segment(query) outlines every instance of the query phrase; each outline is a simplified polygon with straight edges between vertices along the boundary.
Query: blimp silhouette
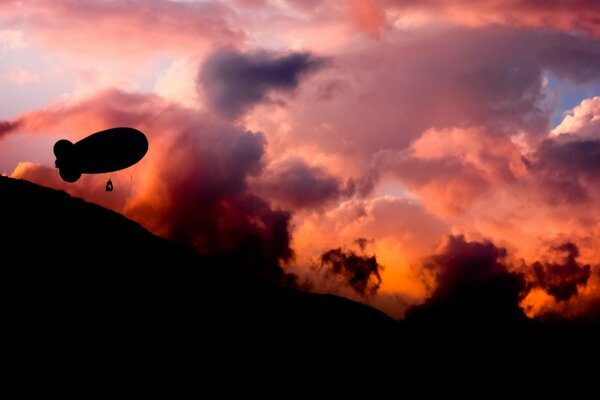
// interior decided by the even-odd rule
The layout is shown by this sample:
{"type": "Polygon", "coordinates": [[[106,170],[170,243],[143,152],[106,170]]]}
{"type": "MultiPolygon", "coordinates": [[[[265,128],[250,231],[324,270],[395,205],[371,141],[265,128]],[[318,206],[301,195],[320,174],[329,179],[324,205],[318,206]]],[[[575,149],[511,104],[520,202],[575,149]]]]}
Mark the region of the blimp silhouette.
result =
{"type": "Polygon", "coordinates": [[[145,135],[138,130],[127,127],[119,127],[97,132],[75,143],[62,139],[55,143],[53,150],[56,157],[55,165],[59,170],[59,174],[64,181],[72,183],[77,181],[83,174],[97,174],[113,172],[127,168],[137,163],[144,157],[148,150],[148,141],[145,135]]]}

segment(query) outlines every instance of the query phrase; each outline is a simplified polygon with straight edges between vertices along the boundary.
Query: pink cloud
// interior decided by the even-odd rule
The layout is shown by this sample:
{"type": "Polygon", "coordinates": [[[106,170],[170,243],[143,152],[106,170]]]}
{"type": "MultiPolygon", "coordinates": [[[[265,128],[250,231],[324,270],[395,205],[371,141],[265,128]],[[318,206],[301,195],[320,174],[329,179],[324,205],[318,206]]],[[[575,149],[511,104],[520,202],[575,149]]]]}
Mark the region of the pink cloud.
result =
{"type": "Polygon", "coordinates": [[[20,49],[26,46],[25,41],[23,37],[23,32],[20,30],[0,30],[0,47],[11,49],[20,49]]]}
{"type": "Polygon", "coordinates": [[[501,25],[523,27],[535,27],[552,28],[563,31],[578,30],[585,30],[596,35],[600,34],[597,22],[600,12],[600,5],[594,0],[578,0],[567,2],[559,0],[478,0],[458,1],[436,0],[423,1],[415,0],[385,0],[385,8],[407,12],[418,11],[429,13],[438,19],[472,26],[501,25]]]}
{"type": "Polygon", "coordinates": [[[348,0],[349,14],[350,19],[355,23],[358,28],[373,38],[379,38],[380,33],[379,31],[385,22],[385,16],[379,0],[367,1],[369,2],[358,0],[348,0]]]}
{"type": "Polygon", "coordinates": [[[20,85],[41,82],[40,76],[34,72],[24,69],[18,68],[9,71],[5,75],[5,79],[11,81],[20,85]]]}
{"type": "Polygon", "coordinates": [[[9,2],[4,5],[8,25],[24,26],[31,40],[40,44],[49,49],[60,52],[67,52],[97,59],[109,57],[113,60],[121,58],[141,58],[159,53],[170,52],[177,54],[184,54],[192,52],[200,47],[209,47],[216,44],[225,45],[232,45],[240,42],[244,35],[230,28],[226,19],[232,13],[225,6],[213,3],[163,1],[159,0],[119,2],[60,0],[50,2],[34,0],[25,3],[9,2]]]}
{"type": "Polygon", "coordinates": [[[0,121],[0,138],[5,135],[15,131],[17,129],[18,123],[9,121],[0,121]]]}
{"type": "Polygon", "coordinates": [[[431,209],[442,215],[453,215],[462,213],[469,209],[475,200],[488,193],[516,181],[520,177],[527,175],[528,171],[518,148],[507,136],[491,135],[481,129],[469,128],[471,129],[428,130],[412,144],[409,150],[396,153],[382,154],[380,164],[385,165],[383,168],[391,171],[431,209]]]}
{"type": "MultiPolygon", "coordinates": [[[[493,274],[506,275],[516,265],[564,265],[545,262],[542,255],[558,243],[572,242],[579,249],[578,264],[596,266],[600,257],[600,171],[598,167],[598,100],[591,97],[572,110],[550,136],[550,121],[556,105],[546,76],[577,86],[600,82],[597,4],[588,0],[575,2],[510,0],[438,1],[282,1],[240,0],[216,3],[158,1],[108,2],[104,1],[1,2],[3,23],[14,33],[6,34],[0,46],[18,48],[20,39],[43,49],[43,55],[67,55],[72,64],[62,71],[88,83],[90,96],[54,101],[46,107],[0,123],[0,136],[21,132],[79,139],[95,131],[126,124],[148,133],[152,150],[136,168],[113,176],[116,191],[109,195],[103,190],[107,177],[86,177],[75,186],[62,183],[53,167],[22,163],[12,174],[57,188],[125,213],[161,235],[175,238],[207,251],[248,253],[280,275],[279,262],[290,262],[287,268],[311,277],[311,266],[327,249],[347,249],[356,238],[369,238],[370,251],[384,267],[379,295],[369,300],[397,316],[432,293],[435,281],[425,273],[421,261],[449,233],[456,234],[437,251],[439,267],[449,266],[453,255],[485,254],[493,274]],[[234,48],[245,68],[232,68],[232,57],[213,65],[205,81],[197,80],[212,48],[234,48]],[[108,82],[135,89],[138,79],[186,108],[157,95],[98,89],[108,82]],[[147,66],[162,54],[178,58],[155,84],[147,66]],[[277,65],[288,57],[253,57],[248,54],[294,54],[301,65],[285,75],[277,65]],[[331,60],[316,73],[298,78],[305,66],[322,57],[331,60]],[[213,109],[238,119],[233,123],[208,110],[213,109]],[[384,182],[393,182],[394,191],[381,190],[384,182]]],[[[529,316],[556,310],[566,315],[582,314],[599,286],[593,267],[590,274],[575,274],[577,294],[559,303],[536,286],[522,302],[529,316]]],[[[537,283],[552,283],[565,271],[542,267],[537,283]]],[[[316,278],[315,290],[332,290],[316,278]]],[[[341,289],[340,294],[359,299],[351,290],[341,289]]]]}
{"type": "MultiPolygon", "coordinates": [[[[380,150],[403,149],[428,129],[482,127],[491,134],[508,135],[524,134],[527,140],[537,140],[547,134],[552,110],[552,102],[546,91],[544,80],[546,71],[552,71],[563,79],[574,82],[592,82],[600,80],[599,70],[588,68],[600,50],[600,44],[593,38],[584,35],[576,36],[548,31],[511,30],[498,28],[482,29],[453,29],[371,45],[359,45],[332,59],[331,65],[306,81],[294,99],[285,99],[291,111],[278,122],[279,126],[286,126],[285,145],[313,146],[330,153],[351,155],[353,162],[364,165],[371,162],[374,155],[380,150]]],[[[253,122],[260,123],[270,116],[274,107],[263,107],[250,116],[253,122]]],[[[271,135],[277,135],[278,128],[275,123],[271,135]]]]}

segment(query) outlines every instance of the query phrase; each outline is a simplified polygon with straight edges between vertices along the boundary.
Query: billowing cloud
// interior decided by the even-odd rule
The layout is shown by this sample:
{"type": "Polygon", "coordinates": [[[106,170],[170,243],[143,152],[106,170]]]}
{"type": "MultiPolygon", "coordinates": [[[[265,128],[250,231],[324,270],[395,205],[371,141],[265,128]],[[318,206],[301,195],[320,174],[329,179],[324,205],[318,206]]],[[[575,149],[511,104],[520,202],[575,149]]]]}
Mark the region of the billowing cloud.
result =
{"type": "Polygon", "coordinates": [[[317,208],[329,202],[337,200],[343,196],[351,196],[354,191],[354,185],[352,181],[344,185],[341,179],[330,174],[323,167],[311,166],[301,158],[289,158],[273,162],[253,186],[256,191],[266,198],[283,208],[293,210],[308,208],[317,208]]]}
{"type": "MultiPolygon", "coordinates": [[[[599,124],[600,44],[597,22],[600,7],[594,1],[480,0],[467,1],[241,0],[189,2],[160,0],[120,2],[59,0],[0,1],[0,51],[10,55],[0,67],[1,78],[20,68],[40,77],[36,85],[14,85],[14,80],[27,81],[27,74],[12,74],[13,81],[4,80],[5,105],[0,130],[5,154],[18,147],[25,156],[12,156],[3,169],[28,158],[27,150],[43,142],[37,154],[51,154],[50,137],[81,138],[94,131],[126,124],[148,133],[151,151],[139,165],[111,176],[116,190],[108,195],[103,188],[108,176],[90,176],[71,186],[60,181],[53,166],[21,162],[12,175],[49,185],[125,213],[156,233],[188,243],[206,252],[233,255],[230,264],[250,263],[275,280],[285,279],[281,265],[313,283],[313,291],[332,292],[374,305],[399,318],[415,303],[434,309],[446,301],[449,315],[462,315],[452,304],[463,304],[465,317],[496,310],[509,318],[521,319],[520,306],[529,317],[559,315],[571,318],[588,316],[598,302],[600,246],[599,124]],[[354,255],[371,274],[365,290],[377,283],[377,295],[364,296],[348,282],[350,268],[340,267],[346,274],[332,274],[336,289],[312,268],[332,248],[331,258],[341,262],[353,258],[348,249],[357,237],[369,237],[368,250],[386,270],[375,269],[364,252],[353,250],[354,255]],[[553,130],[551,124],[565,105],[578,103],[553,130]],[[561,243],[572,243],[579,255],[569,250],[547,250],[561,243]],[[438,243],[449,234],[435,255],[429,258],[438,243]]],[[[32,155],[30,162],[50,159],[32,155]]]]}
{"type": "Polygon", "coordinates": [[[427,260],[426,267],[434,273],[436,286],[431,296],[424,304],[409,310],[408,320],[429,323],[443,323],[457,326],[488,324],[500,325],[520,323],[527,320],[519,305],[526,282],[521,274],[510,272],[504,262],[506,251],[487,241],[481,242],[468,241],[462,236],[448,236],[440,246],[437,252],[427,260]]]}
{"type": "Polygon", "coordinates": [[[464,212],[475,201],[500,185],[505,185],[515,181],[526,172],[526,166],[522,159],[521,153],[515,144],[507,137],[499,135],[491,135],[481,129],[471,128],[472,129],[428,130],[412,143],[408,150],[395,153],[382,153],[380,162],[383,168],[390,169],[432,209],[441,214],[451,215],[464,212]]]}
{"type": "Polygon", "coordinates": [[[336,276],[341,277],[342,281],[356,291],[359,295],[373,295],[377,293],[382,281],[380,273],[384,268],[377,262],[376,256],[368,256],[364,254],[358,254],[351,250],[344,250],[339,248],[329,250],[321,255],[319,267],[327,272],[336,276]]]}
{"type": "Polygon", "coordinates": [[[577,135],[577,137],[588,138],[600,138],[600,98],[599,96],[584,100],[566,115],[560,124],[552,130],[552,135],[568,134],[577,135]]]}
{"type": "Polygon", "coordinates": [[[572,243],[565,243],[552,249],[558,252],[564,253],[564,258],[557,263],[549,262],[548,263],[538,262],[534,263],[528,270],[530,271],[531,285],[541,287],[558,301],[564,301],[569,299],[578,294],[579,288],[586,285],[591,273],[591,266],[588,264],[579,264],[577,260],[579,253],[578,247],[572,243]]]}
{"type": "Polygon", "coordinates": [[[562,174],[573,176],[581,175],[593,178],[600,178],[600,168],[600,140],[581,140],[561,142],[554,140],[548,140],[541,145],[539,151],[539,168],[550,169],[556,172],[560,171],[562,174]]]}
{"type": "Polygon", "coordinates": [[[578,135],[563,134],[559,136],[549,138],[540,143],[534,154],[524,160],[536,178],[539,191],[548,203],[571,204],[581,204],[593,202],[597,194],[597,183],[600,178],[600,167],[598,163],[600,156],[600,140],[594,139],[587,139],[578,135]]]}
{"type": "Polygon", "coordinates": [[[288,91],[293,90],[297,87],[302,76],[322,65],[323,61],[307,53],[295,53],[279,56],[263,52],[246,54],[233,50],[220,50],[213,54],[205,61],[199,76],[199,83],[201,88],[206,94],[212,106],[219,112],[228,117],[236,117],[253,105],[264,100],[271,90],[288,91]]]}
{"type": "Polygon", "coordinates": [[[294,109],[272,123],[275,106],[257,108],[250,118],[258,125],[273,125],[270,135],[279,135],[283,144],[277,151],[289,151],[290,145],[315,148],[326,153],[352,157],[347,170],[354,174],[366,170],[380,151],[404,150],[427,130],[478,129],[495,136],[520,137],[523,143],[537,142],[548,133],[554,104],[552,95],[547,88],[548,73],[552,73],[566,82],[579,83],[600,82],[600,43],[594,37],[545,31],[513,30],[495,27],[476,29],[447,28],[424,35],[399,36],[374,46],[358,45],[333,58],[332,67],[323,70],[298,90],[298,94],[289,105],[294,109]]]}
{"type": "Polygon", "coordinates": [[[539,321],[554,320],[561,315],[580,321],[598,321],[597,298],[591,283],[591,266],[580,264],[577,260],[579,253],[574,243],[565,243],[552,248],[549,255],[559,257],[554,261],[538,261],[531,265],[515,266],[505,248],[498,247],[489,241],[468,241],[462,236],[449,235],[442,243],[434,254],[424,260],[424,268],[433,274],[435,285],[430,297],[421,305],[415,306],[408,310],[407,320],[423,324],[444,324],[450,329],[462,330],[466,327],[495,327],[509,330],[513,328],[526,326],[527,321],[524,308],[530,310],[540,288],[555,300],[540,307],[535,315],[539,321]],[[588,292],[587,297],[577,298],[577,293],[588,292]]]}
{"type": "Polygon", "coordinates": [[[73,54],[81,54],[95,59],[104,57],[114,61],[120,58],[145,58],[151,54],[168,51],[176,54],[189,53],[191,49],[202,45],[207,47],[214,43],[225,45],[232,45],[240,42],[243,35],[229,27],[226,17],[232,12],[220,4],[205,2],[184,2],[153,0],[138,0],[122,2],[58,0],[52,2],[33,0],[25,3],[10,1],[5,6],[4,18],[8,26],[15,25],[26,29],[31,40],[53,50],[73,54]]]}
{"type": "MultiPolygon", "coordinates": [[[[321,292],[333,292],[360,301],[366,301],[397,318],[402,318],[408,306],[422,302],[428,294],[427,284],[423,281],[421,269],[416,266],[423,256],[428,255],[450,228],[443,220],[430,213],[420,204],[410,199],[404,199],[391,196],[385,196],[372,199],[363,199],[356,197],[337,203],[335,207],[329,206],[318,212],[296,212],[292,220],[293,230],[293,244],[296,255],[294,272],[310,280],[313,284],[313,290],[321,292]],[[348,258],[350,250],[357,256],[367,259],[375,255],[378,264],[386,267],[379,270],[381,282],[376,296],[363,296],[351,287],[341,275],[333,275],[334,279],[327,279],[320,274],[314,276],[314,265],[321,265],[321,256],[330,250],[339,249],[348,258]],[[360,244],[355,241],[357,237],[369,238],[364,250],[360,249],[360,244]]],[[[316,271],[324,271],[320,267],[316,271]]]]}
{"type": "Polygon", "coordinates": [[[88,132],[110,126],[130,126],[139,128],[149,136],[150,148],[146,158],[128,172],[115,173],[115,191],[110,193],[117,199],[107,201],[103,182],[107,177],[88,177],[76,185],[67,185],[61,182],[56,173],[46,166],[24,165],[15,171],[14,176],[66,190],[89,200],[113,207],[159,234],[194,246],[203,252],[229,254],[232,265],[245,265],[276,281],[285,279],[279,264],[291,257],[289,224],[290,214],[272,210],[268,203],[248,190],[247,178],[261,173],[266,142],[263,133],[245,131],[222,120],[200,112],[185,109],[150,95],[129,94],[114,90],[101,93],[75,106],[57,107],[37,113],[22,115],[18,121],[30,131],[49,131],[62,130],[76,132],[71,139],[83,136],[88,132]],[[127,179],[130,173],[136,177],[135,185],[127,179]],[[96,125],[81,122],[95,120],[96,125]]]}

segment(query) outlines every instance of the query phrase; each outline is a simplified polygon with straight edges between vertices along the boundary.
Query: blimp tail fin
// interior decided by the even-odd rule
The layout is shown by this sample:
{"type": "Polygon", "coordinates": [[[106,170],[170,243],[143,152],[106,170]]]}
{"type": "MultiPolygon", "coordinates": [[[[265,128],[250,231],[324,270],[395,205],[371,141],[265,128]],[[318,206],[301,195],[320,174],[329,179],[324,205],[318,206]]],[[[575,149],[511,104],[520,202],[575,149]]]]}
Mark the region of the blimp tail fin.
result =
{"type": "Polygon", "coordinates": [[[59,168],[59,173],[62,179],[67,182],[72,183],[76,182],[81,176],[81,172],[78,171],[74,169],[68,168],[59,168]]]}
{"type": "Polygon", "coordinates": [[[70,155],[73,150],[73,148],[74,144],[68,140],[64,139],[63,139],[56,142],[53,148],[53,151],[56,157],[56,158],[60,158],[67,157],[70,155]]]}

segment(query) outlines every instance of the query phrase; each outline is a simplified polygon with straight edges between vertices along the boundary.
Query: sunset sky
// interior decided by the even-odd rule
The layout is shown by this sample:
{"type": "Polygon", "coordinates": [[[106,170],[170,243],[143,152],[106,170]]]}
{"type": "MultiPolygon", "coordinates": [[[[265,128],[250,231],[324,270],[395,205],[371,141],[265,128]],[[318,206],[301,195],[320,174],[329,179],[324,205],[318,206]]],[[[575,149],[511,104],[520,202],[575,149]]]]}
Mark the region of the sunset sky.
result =
{"type": "Polygon", "coordinates": [[[0,0],[0,173],[62,190],[125,214],[158,235],[185,242],[206,253],[233,251],[259,253],[261,262],[277,264],[313,291],[335,293],[372,305],[399,319],[408,309],[431,296],[455,254],[468,254],[486,248],[501,267],[525,277],[520,305],[529,317],[554,313],[574,318],[600,303],[600,3],[596,0],[171,0],[52,0],[0,0]],[[62,182],[54,166],[53,143],[62,137],[75,141],[98,130],[127,125],[145,132],[151,145],[147,156],[136,166],[113,174],[86,176],[73,185],[62,182]],[[352,267],[333,268],[325,253],[344,264],[351,255],[365,263],[375,255],[375,272],[368,274],[362,286],[352,282],[352,267]],[[116,191],[103,191],[109,176],[116,191]]]}

